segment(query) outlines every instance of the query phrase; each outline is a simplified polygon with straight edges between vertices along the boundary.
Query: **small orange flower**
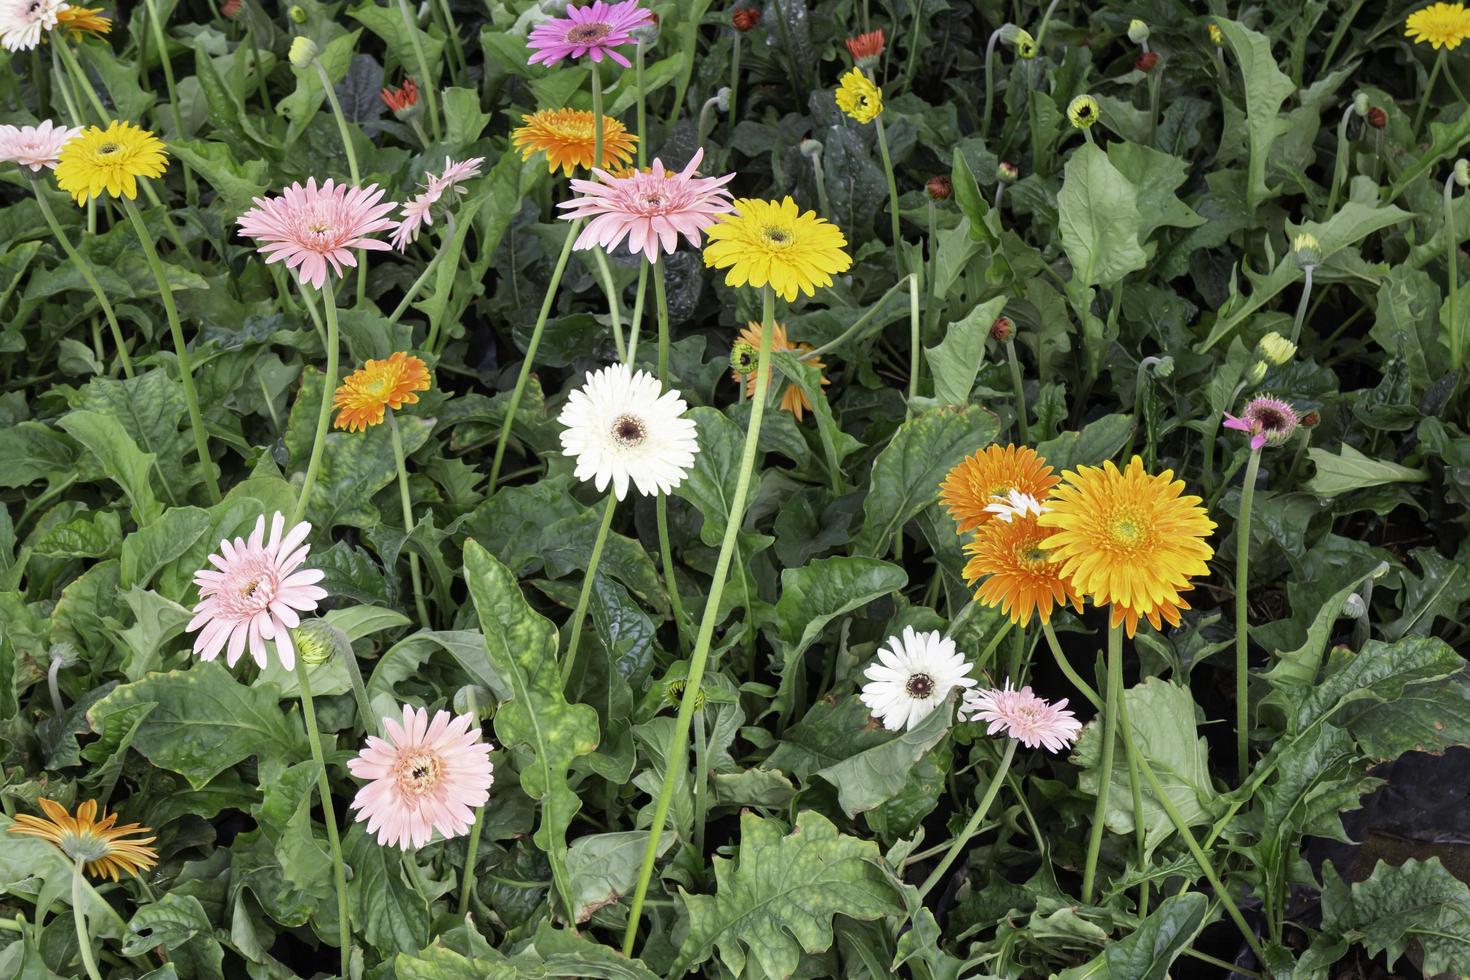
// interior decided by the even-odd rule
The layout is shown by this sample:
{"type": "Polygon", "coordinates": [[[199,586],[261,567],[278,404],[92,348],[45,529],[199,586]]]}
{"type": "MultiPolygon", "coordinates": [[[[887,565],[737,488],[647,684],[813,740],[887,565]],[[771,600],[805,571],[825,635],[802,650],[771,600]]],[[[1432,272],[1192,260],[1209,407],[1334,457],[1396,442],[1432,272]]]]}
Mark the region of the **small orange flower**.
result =
{"type": "Polygon", "coordinates": [[[993,515],[985,509],[1013,491],[1031,496],[1038,500],[1045,500],[1059,480],[1045,460],[1029,447],[991,445],[978,451],[961,462],[950,471],[940,488],[940,500],[957,523],[957,533],[963,535],[987,523],[993,515]]]}
{"type": "Polygon", "coordinates": [[[998,606],[1016,624],[1026,628],[1034,614],[1043,622],[1048,622],[1053,608],[1071,603],[1081,613],[1083,606],[1081,598],[1061,573],[1061,563],[1052,560],[1039,544],[1053,533],[1039,526],[1036,515],[1026,515],[1009,520],[991,520],[980,527],[965,549],[970,558],[964,569],[965,580],[973,586],[979,583],[975,593],[976,600],[987,606],[998,606]]]}
{"type": "MultiPolygon", "coordinates": [[[[799,423],[802,419],[804,411],[811,410],[812,405],[800,388],[793,384],[786,386],[781,398],[780,408],[792,414],[799,423]]],[[[788,351],[803,352],[813,350],[812,345],[802,342],[794,343],[790,342],[784,325],[778,322],[773,325],[771,352],[788,351]]],[[[750,321],[746,328],[741,331],[737,343],[743,342],[758,350],[761,338],[761,324],[750,321]]],[[[747,397],[753,397],[757,379],[757,372],[753,370],[749,372],[732,371],[733,378],[738,382],[744,380],[747,397]]],[[[825,367],[821,358],[807,358],[806,363],[820,371],[825,367]]],[[[824,388],[830,385],[830,380],[823,376],[820,383],[824,388]]]]}
{"type": "Polygon", "coordinates": [[[334,392],[333,407],[340,409],[334,428],[360,431],[383,422],[386,408],[399,409],[404,405],[417,403],[419,399],[415,392],[428,390],[432,384],[426,364],[419,357],[396,351],[386,360],[369,359],[363,368],[348,376],[334,392]]]}
{"type": "Polygon", "coordinates": [[[103,814],[102,820],[97,819],[98,805],[94,799],[79,804],[75,818],[61,805],[47,798],[40,798],[37,803],[46,814],[45,818],[24,814],[16,815],[9,832],[48,840],[72,860],[81,863],[87,874],[119,880],[121,873],[135,874],[157,863],[157,852],[147,845],[156,840],[149,829],[136,823],[116,826],[117,814],[103,814]],[[151,836],[132,836],[135,832],[151,836]]]}
{"type": "Polygon", "coordinates": [[[396,115],[400,114],[416,106],[418,99],[418,87],[413,77],[408,76],[399,88],[383,87],[380,92],[380,97],[385,106],[396,115]]]}
{"type": "Polygon", "coordinates": [[[58,12],[56,29],[67,31],[72,40],[78,40],[84,33],[99,37],[110,33],[113,23],[103,12],[103,8],[90,8],[78,6],[68,6],[58,12]]]}
{"type": "Polygon", "coordinates": [[[845,44],[855,63],[861,66],[866,66],[875,62],[883,53],[885,41],[884,32],[880,29],[846,39],[845,44]]]}

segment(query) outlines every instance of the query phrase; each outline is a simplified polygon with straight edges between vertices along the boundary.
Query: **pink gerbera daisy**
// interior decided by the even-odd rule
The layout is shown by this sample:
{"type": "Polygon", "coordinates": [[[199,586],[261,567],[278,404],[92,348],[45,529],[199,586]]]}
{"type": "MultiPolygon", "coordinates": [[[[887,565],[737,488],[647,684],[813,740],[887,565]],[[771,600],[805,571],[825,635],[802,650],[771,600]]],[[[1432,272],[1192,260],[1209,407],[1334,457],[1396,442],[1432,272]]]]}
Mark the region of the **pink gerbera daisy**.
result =
{"type": "Polygon", "coordinates": [[[402,205],[402,216],[391,236],[392,247],[402,251],[416,239],[422,226],[433,224],[432,210],[448,190],[459,196],[465,194],[468,190],[457,185],[478,175],[484,158],[477,157],[458,163],[446,158],[446,168],[441,175],[428,174],[421,193],[402,205]]]}
{"type": "Polygon", "coordinates": [[[480,740],[481,733],[470,714],[454,717],[447,711],[437,711],[431,723],[426,710],[404,705],[401,724],[390,717],[382,719],[387,738],[369,736],[361,753],[347,764],[353,776],[370,781],[360,789],[349,807],[358,811],[356,821],[367,820],[367,829],[383,846],[397,846],[404,850],[425,846],[436,829],[445,839],[467,834],[474,820],[474,808],[485,804],[493,778],[489,744],[480,740]]]}
{"type": "Polygon", "coordinates": [[[1268,396],[1260,396],[1248,403],[1239,417],[1225,413],[1223,425],[1227,428],[1251,433],[1250,447],[1256,451],[1266,445],[1279,446],[1291,437],[1299,422],[1296,412],[1290,404],[1280,399],[1268,396]]]}
{"type": "Polygon", "coordinates": [[[208,556],[215,569],[202,569],[193,578],[201,593],[186,631],[201,630],[193,646],[202,659],[213,661],[228,643],[227,662],[233,668],[248,645],[252,658],[261,668],[267,666],[266,641],[273,641],[282,667],[294,670],[295,653],[289,632],[300,624],[299,612],[311,612],[328,593],[316,585],[326,574],[319,569],[299,569],[310,549],[303,543],[311,529],[310,523],[300,522],[283,535],[285,519],[279,511],[272,515],[269,539],[265,537],[266,516],[261,515],[248,539],[221,540],[219,553],[208,556]]]}
{"type": "Polygon", "coordinates": [[[988,734],[993,735],[1003,731],[1029,748],[1041,745],[1051,752],[1061,752],[1074,742],[1082,726],[1071,711],[1065,710],[1067,699],[1052,704],[1034,694],[1029,686],[1015,690],[1008,679],[1004,688],[967,692],[959,715],[967,720],[989,722],[988,734]]]}
{"type": "Polygon", "coordinates": [[[329,178],[318,188],[314,178],[309,178],[305,186],[294,182],[277,197],[254,199],[254,207],[237,219],[240,233],[257,239],[268,263],[283,261],[305,282],[321,290],[325,283],[329,264],[336,275],[343,275],[343,266],[356,267],[355,249],[386,250],[390,245],[370,236],[394,226],[394,222],[386,217],[396,206],[395,201],[381,202],[384,192],[375,183],[361,188],[338,184],[329,178]]]}
{"type": "Polygon", "coordinates": [[[596,63],[606,57],[627,68],[631,63],[614,48],[634,41],[633,29],[652,23],[653,17],[650,11],[639,7],[637,0],[623,0],[614,4],[596,0],[583,8],[568,3],[565,18],[555,18],[541,24],[532,30],[528,38],[528,46],[535,50],[529,59],[530,64],[541,62],[551,67],[565,58],[579,58],[587,54],[596,63]]]}
{"type": "Polygon", "coordinates": [[[18,127],[11,125],[0,125],[0,161],[11,161],[37,172],[45,168],[55,169],[61,148],[70,140],[81,132],[81,127],[70,127],[56,126],[49,120],[43,120],[39,125],[18,127]]]}
{"type": "Polygon", "coordinates": [[[630,253],[642,252],[650,263],[656,260],[660,248],[669,255],[675,251],[680,233],[696,248],[701,242],[701,231],[713,223],[716,215],[733,211],[730,195],[724,187],[735,175],[707,178],[693,176],[704,154],[701,148],[681,172],[669,173],[657,158],[649,172],[636,171],[622,178],[600,169],[593,169],[598,181],[575,179],[570,182],[573,190],[585,196],[559,203],[559,207],[569,209],[562,219],[591,218],[573,246],[579,250],[598,245],[612,251],[626,236],[630,253]]]}

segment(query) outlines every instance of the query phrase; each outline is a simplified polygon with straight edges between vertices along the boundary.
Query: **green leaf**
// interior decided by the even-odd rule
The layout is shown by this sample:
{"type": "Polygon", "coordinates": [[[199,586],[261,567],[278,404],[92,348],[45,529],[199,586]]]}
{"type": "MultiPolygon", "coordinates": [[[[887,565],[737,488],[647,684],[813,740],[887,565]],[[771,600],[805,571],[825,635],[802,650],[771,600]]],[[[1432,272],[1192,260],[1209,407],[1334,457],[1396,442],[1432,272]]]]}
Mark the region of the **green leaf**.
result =
{"type": "MultiPolygon", "coordinates": [[[[851,817],[875,808],[904,792],[913,768],[925,754],[942,740],[949,730],[953,707],[947,700],[912,729],[890,736],[874,747],[849,756],[820,770],[816,774],[837,788],[840,806],[851,817]]],[[[852,739],[846,739],[845,744],[851,747],[852,739]]]]}
{"type": "Polygon", "coordinates": [[[1316,468],[1316,473],[1306,484],[1307,490],[1320,496],[1331,497],[1355,490],[1392,483],[1423,482],[1428,478],[1425,471],[1366,456],[1345,442],[1338,454],[1319,448],[1309,448],[1308,453],[1316,468]]]}
{"type": "Polygon", "coordinates": [[[539,923],[531,945],[514,957],[513,962],[519,970],[517,977],[593,977],[605,980],[658,980],[658,975],[649,970],[640,960],[626,957],[616,950],[587,938],[587,934],[556,928],[543,918],[539,923]]]}
{"type": "Polygon", "coordinates": [[[1290,78],[1281,72],[1271,52],[1269,38],[1225,17],[1217,17],[1213,20],[1219,27],[1239,63],[1244,88],[1250,149],[1247,206],[1250,211],[1272,195],[1265,182],[1271,146],[1285,130],[1286,122],[1279,115],[1281,106],[1296,88],[1290,78]]]}
{"type": "Polygon", "coordinates": [[[400,953],[393,960],[392,976],[399,980],[519,980],[522,973],[492,950],[495,960],[479,956],[471,958],[438,943],[414,954],[400,953]]]}
{"type": "Polygon", "coordinates": [[[1464,668],[1464,661],[1450,646],[1437,638],[1409,636],[1393,643],[1371,640],[1356,654],[1344,649],[1335,651],[1328,664],[1326,676],[1315,685],[1298,704],[1291,718],[1291,732],[1300,732],[1329,718],[1338,726],[1353,730],[1355,719],[1376,704],[1398,700],[1410,687],[1437,682],[1456,674],[1464,668]]]}
{"type": "Polygon", "coordinates": [[[1110,286],[1148,263],[1140,242],[1142,223],[1136,188],[1109,160],[1105,151],[1090,143],[1081,147],[1070,156],[1065,167],[1062,188],[1058,196],[1058,226],[1063,247],[1073,267],[1073,283],[1085,287],[1099,285],[1110,286]]]}
{"type": "Polygon", "coordinates": [[[385,5],[366,2],[346,10],[347,14],[383,40],[399,65],[414,66],[414,72],[420,71],[414,43],[415,35],[423,51],[429,77],[417,79],[420,85],[429,84],[437,86],[445,41],[407,23],[397,4],[385,5]]]}
{"type": "Polygon", "coordinates": [[[1329,861],[1323,866],[1323,932],[1361,943],[1370,957],[1385,953],[1389,969],[1416,944],[1423,955],[1422,970],[1424,976],[1464,976],[1470,973],[1470,888],[1450,874],[1435,857],[1423,862],[1411,859],[1396,868],[1380,861],[1367,879],[1346,887],[1329,861]]]}
{"type": "Polygon", "coordinates": [[[1421,390],[1441,374],[1449,356],[1448,348],[1441,343],[1436,317],[1441,304],[1439,287],[1425,271],[1401,264],[1390,269],[1379,285],[1376,295],[1375,319],[1369,334],[1384,352],[1404,358],[1412,384],[1421,390]]]}
{"type": "Polygon", "coordinates": [[[405,860],[416,860],[415,853],[381,845],[367,833],[363,823],[354,822],[343,840],[344,858],[352,871],[348,887],[354,930],[384,956],[421,949],[430,939],[430,910],[425,901],[408,882],[400,863],[405,860]]]}
{"type": "Polygon", "coordinates": [[[124,588],[146,588],[157,573],[191,548],[201,539],[213,522],[210,512],[196,507],[170,508],[154,523],[133,533],[122,543],[121,556],[120,585],[124,588]]]}
{"type": "MultiPolygon", "coordinates": [[[[717,546],[723,538],[739,467],[744,438],[742,429],[721,412],[710,407],[695,407],[686,415],[696,422],[699,450],[690,473],[675,491],[676,495],[690,502],[704,518],[699,529],[701,541],[710,546],[717,546]]],[[[761,473],[758,462],[752,475],[748,499],[758,499],[761,473]]]]}
{"type": "Polygon", "coordinates": [[[1108,160],[1136,188],[1138,208],[1141,220],[1138,233],[1140,242],[1146,242],[1155,230],[1162,227],[1192,228],[1205,223],[1206,219],[1176,197],[1175,193],[1189,178],[1189,166],[1183,159],[1139,143],[1118,142],[1107,145],[1108,160]]]}
{"type": "Polygon", "coordinates": [[[1080,431],[1063,432],[1053,439],[1039,443],[1035,450],[1058,473],[1084,465],[1096,466],[1117,454],[1126,443],[1134,424],[1132,415],[1110,414],[1091,421],[1080,431]]]}
{"type": "Polygon", "coordinates": [[[80,410],[66,414],[57,424],[85,447],[101,466],[104,473],[121,487],[129,499],[135,522],[141,526],[147,525],[162,512],[162,507],[149,483],[156,456],[141,451],[122,425],[113,417],[90,411],[80,410]]]}
{"type": "Polygon", "coordinates": [[[925,356],[933,376],[936,400],[945,405],[967,405],[986,352],[986,344],[992,325],[1005,306],[1006,296],[998,296],[974,308],[960,320],[949,324],[939,345],[925,349],[925,356]]]}
{"type": "Polygon", "coordinates": [[[1111,978],[1133,980],[1168,980],[1170,967],[1205,924],[1209,901],[1202,893],[1190,892],[1168,897],[1132,932],[1120,940],[1107,944],[1103,952],[1086,964],[1066,970],[1057,975],[1057,980],[1082,980],[1111,978]]]}
{"type": "Polygon", "coordinates": [[[57,482],[74,468],[75,453],[69,444],[49,427],[35,421],[24,421],[13,425],[0,426],[0,488],[18,488],[42,480],[57,482]]]}
{"type": "Polygon", "coordinates": [[[174,966],[188,977],[203,978],[223,978],[223,950],[214,937],[214,929],[199,898],[174,891],[166,894],[159,900],[143,906],[135,913],[128,927],[131,935],[121,948],[124,955],[135,957],[145,956],[158,947],[167,949],[174,966]]]}
{"type": "Polygon", "coordinates": [[[714,857],[715,895],[695,895],[679,890],[690,925],[669,975],[682,975],[704,963],[717,949],[723,966],[735,977],[745,974],[748,950],[759,976],[788,977],[796,972],[803,951],[820,954],[833,944],[832,918],[838,914],[862,921],[903,914],[904,906],[883,867],[876,843],[839,834],[835,826],[818,811],[799,812],[794,830],[784,836],[780,820],[762,818],[748,811],[741,814],[739,848],[735,858],[714,857]]]}
{"type": "MultiPolygon", "coordinates": [[[[566,862],[577,923],[586,922],[598,910],[616,903],[634,888],[649,835],[649,831],[622,831],[613,833],[590,834],[576,839],[569,847],[566,862]]],[[[666,852],[676,838],[666,833],[661,840],[660,853],[666,852]]]]}
{"type": "Polygon", "coordinates": [[[832,620],[902,588],[907,584],[907,574],[901,566],[869,558],[837,556],[812,561],[797,569],[782,570],[780,595],[776,605],[776,622],[783,640],[793,648],[788,661],[803,652],[817,639],[832,620]]]}

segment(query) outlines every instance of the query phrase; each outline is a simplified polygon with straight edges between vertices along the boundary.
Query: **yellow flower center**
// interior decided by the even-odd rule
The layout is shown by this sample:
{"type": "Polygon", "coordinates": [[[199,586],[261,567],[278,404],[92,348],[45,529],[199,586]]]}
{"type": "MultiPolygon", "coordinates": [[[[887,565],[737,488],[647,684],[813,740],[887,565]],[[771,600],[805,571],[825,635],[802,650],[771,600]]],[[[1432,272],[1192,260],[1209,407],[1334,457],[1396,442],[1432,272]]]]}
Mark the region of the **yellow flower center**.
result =
{"type": "Polygon", "coordinates": [[[1134,548],[1145,542],[1146,532],[1141,523],[1134,514],[1124,514],[1113,520],[1108,529],[1112,541],[1125,548],[1134,548]]]}
{"type": "Polygon", "coordinates": [[[569,30],[566,35],[567,43],[583,45],[593,44],[602,40],[610,34],[610,26],[603,23],[594,22],[581,24],[569,30]]]}
{"type": "Polygon", "coordinates": [[[1015,552],[1015,558],[1019,566],[1027,572],[1038,574],[1045,572],[1049,562],[1048,554],[1035,543],[1031,542],[1020,545],[1015,552]]]}
{"type": "Polygon", "coordinates": [[[411,802],[415,802],[432,792],[443,774],[443,761],[437,754],[426,751],[410,752],[401,758],[396,768],[396,781],[399,792],[411,802]]]}

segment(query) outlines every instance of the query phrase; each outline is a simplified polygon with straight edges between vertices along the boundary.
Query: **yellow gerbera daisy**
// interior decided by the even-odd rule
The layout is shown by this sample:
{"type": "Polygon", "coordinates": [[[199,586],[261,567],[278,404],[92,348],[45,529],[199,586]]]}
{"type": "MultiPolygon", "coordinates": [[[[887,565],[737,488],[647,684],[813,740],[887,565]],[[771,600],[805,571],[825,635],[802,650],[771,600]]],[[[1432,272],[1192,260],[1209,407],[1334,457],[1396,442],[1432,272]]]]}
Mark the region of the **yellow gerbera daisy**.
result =
{"type": "Polygon", "coordinates": [[[1216,527],[1196,496],[1182,496],[1185,485],[1168,470],[1155,476],[1144,472],[1142,460],[1136,454],[1121,472],[1110,460],[1103,467],[1081,466],[1063,473],[1063,483],[1055,489],[1037,523],[1055,531],[1040,544],[1051,552],[1075,591],[1111,608],[1111,626],[1124,625],[1128,636],[1134,636],[1140,616],[1160,630],[1164,620],[1177,626],[1179,610],[1190,608],[1179,594],[1191,589],[1190,577],[1206,574],[1213,549],[1205,540],[1216,527]]]}
{"type": "MultiPolygon", "coordinates": [[[[524,118],[522,125],[512,131],[512,142],[526,160],[537,151],[546,153],[549,174],[560,167],[565,176],[571,176],[577,167],[588,168],[592,167],[595,145],[595,124],[592,112],[571,109],[540,110],[524,118]]],[[[609,168],[625,165],[632,157],[638,136],[629,133],[619,120],[604,115],[603,167],[609,168]]]]}
{"type": "Polygon", "coordinates": [[[137,194],[136,177],[160,177],[167,167],[166,151],[163,143],[150,132],[132,124],[115,120],[104,130],[93,125],[65,144],[59,154],[55,175],[59,188],[71,194],[78,205],[100,196],[104,189],[112,196],[134,200],[137,194]]]}
{"type": "Polygon", "coordinates": [[[403,405],[417,403],[419,399],[415,392],[428,390],[432,384],[425,361],[403,352],[395,352],[386,360],[368,359],[363,368],[349,375],[335,391],[332,406],[340,410],[334,428],[360,431],[383,422],[386,408],[400,409],[403,405]]]}
{"type": "Polygon", "coordinates": [[[957,523],[957,533],[963,535],[988,523],[993,515],[987,508],[1014,491],[1044,501],[1060,480],[1045,460],[1029,447],[991,445],[977,451],[952,468],[940,487],[940,501],[957,523]]]}
{"type": "Polygon", "coordinates": [[[92,8],[77,6],[70,6],[58,12],[56,29],[66,31],[73,41],[85,34],[100,36],[109,34],[112,28],[112,22],[104,13],[102,8],[92,8]]]}
{"type": "Polygon", "coordinates": [[[858,68],[852,68],[841,77],[840,84],[835,93],[836,105],[848,116],[861,123],[869,123],[882,112],[883,106],[881,90],[858,68]]]}
{"type": "MultiPolygon", "coordinates": [[[[794,385],[787,385],[781,397],[780,408],[791,413],[798,422],[802,420],[804,411],[811,410],[812,406],[802,389],[794,385]]],[[[778,322],[773,325],[771,352],[786,351],[802,352],[813,350],[812,344],[802,342],[794,344],[790,342],[784,325],[778,322]]],[[[761,338],[761,324],[750,321],[746,328],[741,331],[737,343],[744,343],[758,351],[761,338]]],[[[756,388],[757,372],[753,370],[746,372],[732,370],[732,375],[737,382],[744,380],[747,397],[753,397],[756,388]]],[[[820,370],[825,366],[821,358],[808,358],[805,363],[820,370]]],[[[831,383],[824,375],[821,379],[821,387],[827,387],[831,383]]]]}
{"type": "Polygon", "coordinates": [[[1083,94],[1074,98],[1068,106],[1067,115],[1069,120],[1076,129],[1089,129],[1099,119],[1100,113],[1099,105],[1094,97],[1088,94],[1083,94]]]}
{"type": "Polygon", "coordinates": [[[763,287],[767,285],[789,302],[794,301],[799,291],[814,296],[816,286],[832,286],[831,276],[851,268],[851,259],[843,250],[848,243],[839,228],[810,211],[802,213],[789,195],[780,202],[751,199],[735,199],[735,212],[720,215],[706,231],[708,242],[704,250],[705,265],[714,268],[727,268],[726,285],[763,287]]]}
{"type": "Polygon", "coordinates": [[[1461,3],[1437,3],[1408,15],[1405,25],[1405,35],[1417,43],[1428,43],[1436,50],[1442,48],[1453,50],[1470,35],[1470,11],[1461,3]]]}
{"type": "Polygon", "coordinates": [[[151,868],[157,861],[157,851],[146,846],[155,840],[148,828],[135,823],[116,826],[117,814],[103,814],[102,819],[97,819],[98,805],[94,799],[81,803],[74,818],[62,805],[46,798],[37,800],[46,818],[25,814],[17,815],[9,832],[41,838],[53,844],[74,861],[81,862],[86,873],[99,878],[104,876],[116,881],[122,873],[134,874],[151,868]],[[133,834],[151,834],[144,838],[133,834]]]}
{"type": "Polygon", "coordinates": [[[971,556],[964,569],[965,580],[972,586],[978,584],[975,599],[986,606],[999,606],[1013,622],[1025,628],[1034,614],[1043,622],[1048,622],[1054,607],[1071,602],[1080,613],[1083,601],[1062,573],[1062,565],[1040,545],[1052,532],[1039,526],[1036,515],[1025,515],[1008,520],[991,520],[979,529],[964,551],[971,556]]]}

